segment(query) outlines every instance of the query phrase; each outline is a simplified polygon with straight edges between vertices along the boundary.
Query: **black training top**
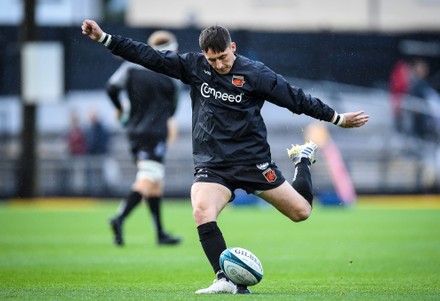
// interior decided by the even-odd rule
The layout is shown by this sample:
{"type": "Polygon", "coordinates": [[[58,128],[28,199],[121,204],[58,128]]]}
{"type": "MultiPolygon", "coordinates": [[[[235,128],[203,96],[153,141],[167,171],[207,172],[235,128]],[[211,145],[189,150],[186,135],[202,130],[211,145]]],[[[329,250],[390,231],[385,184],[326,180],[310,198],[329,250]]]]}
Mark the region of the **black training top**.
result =
{"type": "Polygon", "coordinates": [[[239,164],[253,164],[271,161],[270,147],[267,141],[267,130],[260,112],[265,100],[287,109],[296,114],[304,114],[320,120],[330,121],[335,111],[318,99],[306,94],[300,89],[292,86],[280,75],[274,72],[260,62],[253,61],[243,56],[238,55],[229,74],[221,75],[213,70],[202,53],[191,53],[179,54],[172,52],[162,52],[156,51],[148,45],[119,36],[113,36],[109,48],[112,53],[157,72],[179,79],[184,83],[190,85],[191,90],[190,94],[192,102],[192,126],[193,156],[195,167],[214,166],[229,166],[239,164]]]}
{"type": "Polygon", "coordinates": [[[166,140],[168,132],[167,125],[167,121],[174,113],[176,109],[178,93],[177,81],[162,74],[156,73],[135,64],[128,62],[121,63],[121,65],[110,78],[107,83],[107,92],[115,107],[124,111],[120,98],[120,92],[125,89],[130,103],[129,112],[129,117],[126,123],[126,130],[132,146],[140,147],[166,140]]]}

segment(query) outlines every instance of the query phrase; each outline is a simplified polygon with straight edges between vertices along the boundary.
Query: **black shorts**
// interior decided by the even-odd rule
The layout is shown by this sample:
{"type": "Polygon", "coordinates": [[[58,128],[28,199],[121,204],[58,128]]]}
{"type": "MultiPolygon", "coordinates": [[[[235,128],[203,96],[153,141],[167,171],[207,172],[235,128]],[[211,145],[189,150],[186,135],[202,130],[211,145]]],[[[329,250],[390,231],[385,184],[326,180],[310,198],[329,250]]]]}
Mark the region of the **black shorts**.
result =
{"type": "Polygon", "coordinates": [[[166,151],[166,141],[152,139],[148,141],[148,144],[144,143],[141,145],[132,140],[131,145],[131,151],[133,158],[134,162],[145,160],[150,160],[158,162],[163,164],[166,151]]]}
{"type": "Polygon", "coordinates": [[[285,182],[285,178],[274,162],[249,165],[239,165],[224,167],[212,167],[196,168],[194,175],[194,183],[201,182],[218,183],[228,188],[232,194],[231,201],[234,197],[234,190],[239,188],[242,189],[248,193],[258,194],[263,191],[269,190],[279,186],[285,182]]]}

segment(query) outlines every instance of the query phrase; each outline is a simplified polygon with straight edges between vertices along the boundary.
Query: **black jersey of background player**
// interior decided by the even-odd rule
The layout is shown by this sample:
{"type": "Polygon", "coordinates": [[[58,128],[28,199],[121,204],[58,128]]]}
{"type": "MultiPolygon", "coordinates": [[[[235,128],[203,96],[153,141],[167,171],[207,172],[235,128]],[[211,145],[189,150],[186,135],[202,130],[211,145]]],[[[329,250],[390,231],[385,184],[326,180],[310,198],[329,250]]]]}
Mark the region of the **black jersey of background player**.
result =
{"type": "Polygon", "coordinates": [[[277,74],[260,62],[253,61],[243,56],[236,54],[236,59],[230,72],[226,75],[220,75],[213,70],[202,53],[191,53],[179,54],[172,52],[159,52],[147,45],[130,39],[118,36],[112,36],[112,41],[109,47],[112,53],[156,71],[181,80],[184,84],[189,84],[192,103],[193,156],[195,167],[231,165],[240,164],[252,164],[270,162],[271,158],[270,148],[267,141],[267,130],[261,115],[260,110],[266,100],[287,109],[296,114],[305,114],[320,120],[330,121],[335,111],[318,99],[305,94],[301,89],[291,86],[282,76],[277,74]]]}
{"type": "Polygon", "coordinates": [[[126,91],[130,103],[129,116],[125,126],[133,150],[137,149],[160,142],[165,142],[167,135],[167,121],[174,113],[176,109],[178,93],[178,89],[176,80],[159,73],[151,71],[141,66],[128,62],[124,62],[109,80],[107,86],[108,93],[112,101],[118,109],[123,109],[119,99],[119,93],[122,89],[126,91]]]}

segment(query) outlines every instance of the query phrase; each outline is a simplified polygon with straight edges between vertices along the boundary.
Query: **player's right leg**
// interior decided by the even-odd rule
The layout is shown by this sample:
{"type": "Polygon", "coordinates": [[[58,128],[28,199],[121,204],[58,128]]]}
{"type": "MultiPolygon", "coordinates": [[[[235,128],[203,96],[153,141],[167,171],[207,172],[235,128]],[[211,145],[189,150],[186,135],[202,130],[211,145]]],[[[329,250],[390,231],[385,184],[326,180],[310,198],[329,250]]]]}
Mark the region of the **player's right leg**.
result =
{"type": "Polygon", "coordinates": [[[117,213],[114,217],[110,219],[110,225],[113,232],[114,239],[114,243],[119,246],[124,245],[123,232],[123,224],[125,220],[130,214],[135,207],[141,202],[142,196],[139,192],[135,191],[131,191],[127,197],[127,198],[123,199],[120,204],[117,213]]]}
{"type": "Polygon", "coordinates": [[[293,221],[298,222],[305,220],[310,216],[312,209],[313,194],[311,177],[310,172],[310,165],[315,162],[315,154],[317,150],[317,146],[312,142],[308,142],[303,145],[292,146],[290,150],[288,148],[288,155],[295,164],[295,173],[292,185],[290,185],[286,182],[276,188],[268,190],[262,192],[259,196],[268,202],[293,221]]]}
{"type": "Polygon", "coordinates": [[[295,165],[299,163],[300,163],[301,159],[305,158],[309,160],[310,164],[314,164],[316,161],[315,155],[317,151],[317,146],[314,142],[310,141],[309,141],[302,145],[292,145],[292,148],[288,149],[287,150],[288,155],[295,165]]]}
{"type": "Polygon", "coordinates": [[[275,207],[279,211],[294,222],[298,222],[306,220],[311,214],[312,208],[308,201],[300,194],[286,181],[283,184],[273,189],[267,190],[257,195],[275,207]]]}
{"type": "Polygon", "coordinates": [[[311,141],[309,141],[302,145],[292,145],[292,148],[287,150],[288,155],[295,165],[295,170],[294,177],[292,183],[292,187],[308,201],[312,207],[313,195],[313,190],[311,177],[310,170],[310,165],[316,162],[315,156],[317,151],[317,145],[311,141]]]}

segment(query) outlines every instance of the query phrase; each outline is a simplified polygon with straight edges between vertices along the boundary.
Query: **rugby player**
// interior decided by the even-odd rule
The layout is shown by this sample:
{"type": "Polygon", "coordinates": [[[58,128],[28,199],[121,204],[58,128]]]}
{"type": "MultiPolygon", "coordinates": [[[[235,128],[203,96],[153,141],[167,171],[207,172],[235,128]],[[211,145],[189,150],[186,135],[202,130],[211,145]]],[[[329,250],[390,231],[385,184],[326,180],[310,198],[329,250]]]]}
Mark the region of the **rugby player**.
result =
{"type": "MultiPolygon", "coordinates": [[[[114,237],[114,243],[119,246],[124,245],[123,230],[123,222],[144,198],[150,210],[155,228],[157,243],[161,245],[174,245],[180,243],[180,238],[172,236],[164,230],[161,215],[161,207],[165,172],[164,161],[168,137],[168,133],[175,135],[175,123],[172,119],[176,109],[178,96],[178,81],[158,73],[149,70],[131,62],[125,61],[121,65],[109,79],[106,87],[107,93],[116,109],[116,115],[126,129],[132,155],[137,168],[136,178],[131,190],[127,197],[121,201],[117,214],[109,221],[114,237]],[[129,106],[124,109],[121,96],[123,90],[127,93],[129,106]]],[[[178,51],[178,44],[175,35],[168,31],[159,30],[151,34],[147,42],[158,50],[178,51]]]]}
{"type": "Polygon", "coordinates": [[[219,254],[228,247],[216,221],[223,208],[234,199],[234,190],[240,188],[249,193],[254,193],[272,205],[283,214],[294,222],[304,221],[310,216],[312,209],[313,192],[309,167],[315,160],[316,144],[310,141],[302,145],[297,145],[288,150],[288,155],[295,164],[295,175],[292,184],[287,182],[272,159],[269,145],[267,141],[267,130],[261,114],[261,108],[266,100],[297,114],[305,114],[313,118],[333,123],[344,128],[360,127],[367,123],[369,116],[362,111],[339,114],[319,99],[304,93],[302,89],[293,86],[280,75],[268,68],[263,63],[251,60],[237,53],[237,45],[232,40],[227,28],[216,25],[204,29],[199,36],[200,53],[189,53],[161,52],[148,45],[124,37],[105,33],[94,20],[85,20],[82,25],[82,33],[103,44],[114,54],[152,70],[181,80],[185,84],[189,85],[192,104],[192,143],[195,172],[191,193],[193,215],[202,247],[217,277],[211,286],[195,291],[199,294],[223,293],[240,294],[251,293],[247,287],[234,285],[222,272],[219,265],[219,254]]]}

